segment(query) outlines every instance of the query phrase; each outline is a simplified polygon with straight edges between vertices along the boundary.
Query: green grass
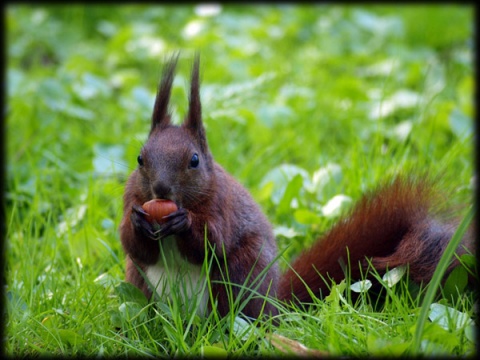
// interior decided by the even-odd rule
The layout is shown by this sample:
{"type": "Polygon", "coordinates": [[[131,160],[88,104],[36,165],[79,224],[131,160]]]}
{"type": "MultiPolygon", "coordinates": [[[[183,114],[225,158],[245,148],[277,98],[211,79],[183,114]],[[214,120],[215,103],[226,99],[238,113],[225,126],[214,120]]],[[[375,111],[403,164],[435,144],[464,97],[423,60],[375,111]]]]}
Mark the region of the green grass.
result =
{"type": "MultiPolygon", "coordinates": [[[[178,122],[186,111],[188,77],[194,51],[201,52],[203,114],[209,142],[214,158],[250,190],[273,224],[283,256],[281,268],[338,220],[338,215],[324,216],[321,209],[336,195],[343,194],[355,201],[367,190],[398,173],[441,175],[438,187],[445,192],[446,206],[452,206],[460,218],[468,216],[473,194],[473,7],[452,5],[418,6],[223,6],[218,14],[208,17],[197,14],[193,6],[8,6],[6,13],[7,100],[6,287],[5,352],[10,355],[165,356],[194,354],[244,356],[279,355],[266,335],[273,332],[332,355],[472,355],[476,349],[470,321],[433,322],[425,316],[436,316],[432,309],[451,309],[439,315],[444,321],[448,314],[476,319],[473,295],[462,288],[431,298],[428,289],[417,289],[405,280],[385,290],[385,304],[378,305],[373,294],[362,293],[355,301],[348,287],[349,281],[335,285],[330,296],[307,309],[283,309],[278,329],[267,323],[250,326],[237,318],[235,312],[221,320],[214,313],[206,319],[179,311],[180,304],[163,299],[155,308],[124,281],[124,258],[118,234],[125,178],[135,168],[138,152],[147,136],[154,95],[163,62],[173,51],[182,50],[172,96],[172,109],[178,122]],[[333,176],[325,176],[326,165],[335,163],[333,176]],[[284,177],[280,171],[285,164],[294,165],[284,177]]],[[[471,268],[476,261],[465,257],[471,268]]]]}

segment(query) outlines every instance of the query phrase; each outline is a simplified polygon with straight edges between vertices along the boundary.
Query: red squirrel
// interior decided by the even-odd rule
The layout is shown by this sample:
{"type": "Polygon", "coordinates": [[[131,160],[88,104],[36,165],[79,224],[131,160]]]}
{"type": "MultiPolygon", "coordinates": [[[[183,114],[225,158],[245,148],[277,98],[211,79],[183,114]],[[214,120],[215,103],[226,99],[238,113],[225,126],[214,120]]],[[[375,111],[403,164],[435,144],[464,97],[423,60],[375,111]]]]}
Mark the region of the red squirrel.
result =
{"type": "MultiPolygon", "coordinates": [[[[200,295],[199,307],[205,311],[211,311],[214,305],[222,317],[230,311],[229,290],[234,298],[241,295],[241,286],[227,287],[224,282],[226,277],[231,284],[244,285],[253,288],[258,294],[285,301],[307,302],[311,300],[307,285],[317,297],[328,293],[328,278],[338,282],[346,277],[342,264],[350,263],[352,279],[359,279],[361,271],[367,268],[369,258],[376,269],[380,271],[408,263],[410,278],[418,282],[429,281],[442,254],[456,228],[456,223],[439,222],[430,214],[432,195],[431,187],[425,182],[398,178],[391,183],[363,197],[349,214],[295,260],[288,271],[281,275],[276,259],[278,251],[270,223],[246,189],[215,162],[209,149],[203,124],[199,88],[199,55],[195,57],[192,71],[188,113],[180,126],[172,124],[169,109],[170,96],[178,55],[170,60],[165,67],[155,100],[149,136],[138,157],[138,166],[128,178],[124,195],[124,213],[120,228],[121,242],[126,255],[126,280],[141,289],[149,299],[153,291],[171,293],[162,277],[178,275],[180,262],[184,265],[181,276],[188,274],[187,296],[200,295]],[[142,204],[155,198],[173,200],[178,209],[164,218],[165,222],[156,227],[146,220],[142,204]],[[204,284],[201,271],[209,244],[220,261],[211,263],[209,277],[211,281],[211,302],[207,291],[192,287],[204,284]]],[[[241,311],[245,316],[256,318],[262,313],[274,315],[279,311],[272,303],[258,296],[252,296],[241,311]]],[[[473,249],[473,236],[470,230],[465,236],[457,254],[473,249]]],[[[455,259],[449,269],[459,264],[455,259]]]]}

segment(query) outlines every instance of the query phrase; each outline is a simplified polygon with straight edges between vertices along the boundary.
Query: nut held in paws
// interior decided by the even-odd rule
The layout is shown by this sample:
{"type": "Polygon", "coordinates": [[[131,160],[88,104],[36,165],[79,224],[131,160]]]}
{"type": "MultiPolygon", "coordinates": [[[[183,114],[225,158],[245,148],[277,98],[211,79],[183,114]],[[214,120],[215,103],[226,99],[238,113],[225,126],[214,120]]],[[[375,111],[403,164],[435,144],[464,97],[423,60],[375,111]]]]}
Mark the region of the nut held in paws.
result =
{"type": "Polygon", "coordinates": [[[155,220],[158,224],[164,222],[163,217],[168,215],[178,209],[176,205],[173,201],[162,199],[154,199],[147,202],[142,205],[143,210],[151,216],[146,216],[147,221],[152,222],[155,220]]]}

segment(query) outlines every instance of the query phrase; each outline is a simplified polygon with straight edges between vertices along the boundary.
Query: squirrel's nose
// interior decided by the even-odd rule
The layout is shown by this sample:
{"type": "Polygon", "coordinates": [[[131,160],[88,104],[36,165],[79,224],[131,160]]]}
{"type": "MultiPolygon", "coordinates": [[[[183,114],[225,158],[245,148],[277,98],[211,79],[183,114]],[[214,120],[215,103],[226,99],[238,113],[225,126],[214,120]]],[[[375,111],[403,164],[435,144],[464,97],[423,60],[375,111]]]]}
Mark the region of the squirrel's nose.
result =
{"type": "Polygon", "coordinates": [[[152,184],[152,191],[154,195],[155,198],[164,199],[168,199],[171,194],[171,187],[162,181],[157,180],[157,181],[152,184]]]}

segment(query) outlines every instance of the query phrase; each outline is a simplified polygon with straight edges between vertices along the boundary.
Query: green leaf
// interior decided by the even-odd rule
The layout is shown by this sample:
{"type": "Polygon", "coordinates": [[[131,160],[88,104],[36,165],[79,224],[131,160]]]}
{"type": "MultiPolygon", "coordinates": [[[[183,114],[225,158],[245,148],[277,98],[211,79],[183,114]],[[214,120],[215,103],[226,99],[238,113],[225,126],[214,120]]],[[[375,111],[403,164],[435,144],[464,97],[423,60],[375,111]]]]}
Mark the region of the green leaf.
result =
{"type": "Polygon", "coordinates": [[[41,324],[47,328],[51,329],[52,328],[56,328],[58,325],[57,316],[54,314],[47,316],[46,317],[42,319],[41,324]]]}
{"type": "Polygon", "coordinates": [[[438,354],[447,353],[459,345],[459,339],[441,326],[435,323],[428,323],[425,328],[424,336],[421,345],[421,349],[422,353],[431,354],[438,354]]]}
{"type": "Polygon", "coordinates": [[[406,266],[398,266],[388,271],[383,275],[382,280],[386,282],[388,287],[392,287],[394,285],[399,282],[406,272],[406,266]]]}
{"type": "Polygon", "coordinates": [[[201,357],[204,358],[227,358],[228,354],[228,352],[223,348],[216,346],[211,346],[207,345],[201,347],[201,357]]]}
{"type": "Polygon", "coordinates": [[[125,321],[130,321],[139,316],[141,316],[143,320],[145,317],[144,307],[142,307],[139,303],[135,302],[127,301],[128,302],[124,302],[118,307],[119,312],[125,321]]]}
{"type": "Polygon", "coordinates": [[[457,297],[458,295],[463,293],[468,283],[468,273],[466,269],[462,266],[458,266],[452,270],[444,284],[443,289],[444,296],[449,299],[453,296],[453,297],[457,297]]]}
{"type": "Polygon", "coordinates": [[[464,254],[460,256],[460,261],[462,264],[464,266],[470,269],[474,269],[476,267],[477,263],[477,259],[474,255],[468,254],[464,254]]]}
{"type": "Polygon", "coordinates": [[[113,175],[117,173],[124,173],[127,168],[124,161],[124,145],[111,145],[96,143],[93,148],[94,152],[93,164],[95,175],[102,176],[113,175]]]}
{"type": "Polygon", "coordinates": [[[56,331],[60,338],[62,342],[66,343],[73,346],[77,346],[83,344],[84,342],[83,338],[76,332],[72,330],[64,329],[58,329],[56,331]]]}
{"type": "Polygon", "coordinates": [[[357,293],[366,292],[371,288],[372,284],[373,283],[369,280],[368,279],[364,280],[361,280],[354,283],[350,285],[350,289],[355,292],[357,293]]]}
{"type": "Polygon", "coordinates": [[[274,187],[274,182],[272,181],[265,183],[261,187],[257,194],[257,195],[259,202],[266,201],[266,200],[271,198],[274,187]]]}
{"type": "Polygon", "coordinates": [[[109,313],[109,317],[112,327],[117,328],[121,328],[122,326],[122,320],[123,316],[122,315],[118,309],[112,309],[107,313],[109,313]]]}
{"type": "Polygon", "coordinates": [[[288,123],[290,118],[293,116],[293,112],[288,106],[275,104],[276,105],[265,105],[261,107],[258,111],[258,119],[266,126],[270,128],[274,126],[275,124],[280,123],[288,123]]]}
{"type": "Polygon", "coordinates": [[[476,325],[475,327],[475,324],[470,324],[465,327],[465,335],[468,340],[472,343],[475,343],[477,340],[477,333],[478,329],[476,325]]]}
{"type": "Polygon", "coordinates": [[[94,282],[104,287],[109,287],[115,284],[118,281],[113,276],[108,273],[102,273],[94,279],[94,282]]]}
{"type": "Polygon", "coordinates": [[[317,214],[307,209],[299,209],[294,211],[294,219],[301,224],[309,225],[313,224],[317,224],[321,222],[321,217],[317,214]]]}
{"type": "Polygon", "coordinates": [[[301,175],[297,174],[291,179],[286,188],[283,196],[277,208],[277,215],[291,214],[292,204],[292,200],[298,196],[302,187],[303,183],[303,179],[301,175]]]}
{"type": "Polygon", "coordinates": [[[450,114],[449,119],[449,123],[452,131],[458,138],[462,139],[468,137],[472,134],[473,130],[473,122],[471,118],[467,116],[461,111],[457,108],[454,108],[450,114]]]}
{"type": "Polygon", "coordinates": [[[274,232],[275,237],[282,236],[288,238],[294,238],[294,237],[299,235],[299,233],[295,231],[295,229],[284,226],[275,226],[273,230],[274,232]]]}
{"type": "MultiPolygon", "coordinates": [[[[309,183],[310,181],[308,172],[304,169],[298,166],[289,164],[283,164],[276,167],[269,171],[264,177],[261,182],[261,187],[268,183],[273,183],[272,200],[273,203],[278,205],[282,200],[285,196],[285,193],[287,188],[295,176],[300,175],[302,179],[302,182],[304,185],[309,183]]],[[[290,191],[293,191],[292,187],[293,187],[297,184],[295,183],[291,185],[290,191]]]]}
{"type": "Polygon", "coordinates": [[[340,194],[330,199],[322,208],[322,212],[324,217],[331,218],[336,217],[341,215],[344,210],[352,203],[352,199],[346,195],[340,194]]]}
{"type": "Polygon", "coordinates": [[[446,330],[457,330],[463,328],[468,325],[473,325],[473,320],[466,314],[455,309],[438,303],[433,303],[430,307],[429,319],[437,324],[446,330]]]}
{"type": "Polygon", "coordinates": [[[248,322],[242,318],[238,316],[236,316],[231,330],[233,334],[235,334],[236,337],[240,338],[244,341],[245,341],[256,333],[256,326],[248,322]]]}
{"type": "Polygon", "coordinates": [[[17,291],[9,290],[6,293],[6,297],[8,304],[9,311],[13,311],[25,314],[25,316],[29,312],[27,303],[26,303],[18,293],[17,291]]]}
{"type": "Polygon", "coordinates": [[[400,336],[383,338],[372,332],[369,332],[367,336],[367,348],[370,355],[388,357],[388,356],[397,357],[403,355],[406,351],[410,345],[410,343],[400,336]]]}
{"type": "Polygon", "coordinates": [[[325,301],[329,303],[337,303],[340,301],[341,295],[345,290],[347,285],[346,284],[345,280],[343,280],[338,284],[333,284],[331,288],[331,291],[329,295],[325,297],[325,301]]]}
{"type": "Polygon", "coordinates": [[[88,101],[95,98],[95,97],[109,95],[110,93],[110,89],[107,84],[105,80],[92,74],[87,72],[82,75],[81,81],[77,82],[72,85],[72,89],[78,97],[85,101],[88,101]]]}
{"type": "Polygon", "coordinates": [[[142,291],[130,283],[126,282],[120,282],[115,288],[115,292],[119,297],[122,302],[134,302],[138,304],[143,307],[147,305],[148,301],[142,291]]]}
{"type": "Polygon", "coordinates": [[[327,192],[328,188],[340,182],[341,182],[343,176],[341,166],[335,163],[329,163],[325,166],[320,168],[313,173],[311,185],[307,184],[306,189],[311,192],[316,194],[317,199],[321,201],[323,200],[327,192]]]}

